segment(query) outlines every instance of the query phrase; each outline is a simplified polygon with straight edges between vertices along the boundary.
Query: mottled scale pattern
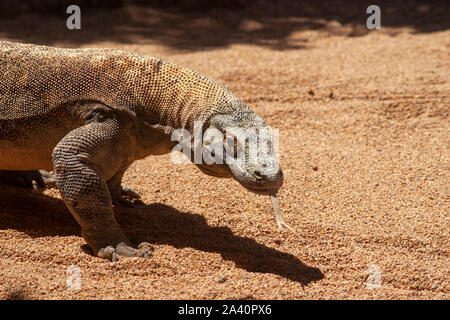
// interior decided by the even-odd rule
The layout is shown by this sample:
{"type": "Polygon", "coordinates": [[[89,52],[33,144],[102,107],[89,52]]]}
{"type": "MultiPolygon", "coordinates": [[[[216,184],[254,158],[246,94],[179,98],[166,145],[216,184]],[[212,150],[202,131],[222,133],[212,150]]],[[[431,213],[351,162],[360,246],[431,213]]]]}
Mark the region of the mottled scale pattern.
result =
{"type": "Polygon", "coordinates": [[[194,121],[214,109],[227,108],[230,101],[238,101],[235,97],[221,85],[195,72],[157,58],[113,49],[65,49],[0,41],[0,119],[14,119],[42,115],[57,107],[73,101],[97,101],[111,107],[124,109],[130,112],[145,114],[147,121],[176,128],[191,128],[194,121]]]}
{"type": "Polygon", "coordinates": [[[91,246],[98,249],[122,240],[126,241],[119,226],[116,222],[112,208],[112,201],[106,181],[110,179],[122,166],[127,164],[123,162],[126,157],[127,138],[121,134],[120,125],[118,119],[110,119],[100,123],[93,122],[71,132],[58,144],[53,152],[53,161],[58,179],[58,186],[66,204],[81,227],[82,234],[91,246]]]}

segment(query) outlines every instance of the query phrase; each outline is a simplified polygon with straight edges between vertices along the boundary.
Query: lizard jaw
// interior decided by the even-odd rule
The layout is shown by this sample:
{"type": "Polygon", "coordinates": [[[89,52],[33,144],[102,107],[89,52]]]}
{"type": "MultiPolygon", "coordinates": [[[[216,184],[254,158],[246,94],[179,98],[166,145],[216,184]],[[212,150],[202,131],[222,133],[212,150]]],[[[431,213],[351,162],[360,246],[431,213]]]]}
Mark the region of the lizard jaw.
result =
{"type": "Polygon", "coordinates": [[[227,162],[230,171],[233,178],[239,182],[243,187],[250,191],[254,193],[261,194],[267,194],[272,191],[276,191],[280,189],[283,183],[283,175],[281,169],[275,174],[264,176],[257,176],[246,170],[236,161],[232,160],[227,162]]]}

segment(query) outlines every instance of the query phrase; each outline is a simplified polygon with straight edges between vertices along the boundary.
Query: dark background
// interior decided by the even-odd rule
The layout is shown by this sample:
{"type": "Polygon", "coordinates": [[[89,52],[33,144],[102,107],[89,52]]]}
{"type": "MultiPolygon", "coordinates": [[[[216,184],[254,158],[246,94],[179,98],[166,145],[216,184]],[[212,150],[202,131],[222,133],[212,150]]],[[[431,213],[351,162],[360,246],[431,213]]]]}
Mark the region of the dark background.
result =
{"type": "Polygon", "coordinates": [[[322,1],[300,0],[214,0],[30,0],[26,1],[20,0],[0,0],[0,18],[13,18],[25,13],[37,13],[58,14],[65,13],[66,8],[73,3],[92,10],[101,10],[122,7],[128,5],[137,5],[193,13],[211,14],[215,9],[223,9],[233,11],[237,19],[250,16],[267,17],[284,17],[291,16],[321,18],[329,20],[336,20],[342,23],[354,22],[355,23],[362,22],[360,13],[371,4],[375,4],[384,9],[383,26],[403,26],[410,25],[420,31],[431,31],[447,29],[450,27],[450,0],[430,0],[426,1],[412,0],[371,1],[345,0],[322,1]]]}

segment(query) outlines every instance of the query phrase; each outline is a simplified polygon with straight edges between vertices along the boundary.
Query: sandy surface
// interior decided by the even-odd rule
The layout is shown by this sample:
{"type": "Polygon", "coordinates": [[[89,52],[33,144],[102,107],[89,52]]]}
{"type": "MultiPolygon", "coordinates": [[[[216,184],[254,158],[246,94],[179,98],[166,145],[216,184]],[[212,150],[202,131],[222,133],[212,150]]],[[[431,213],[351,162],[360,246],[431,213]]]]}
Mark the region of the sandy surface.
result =
{"type": "MultiPolygon", "coordinates": [[[[449,299],[449,189],[450,31],[417,32],[411,27],[387,28],[357,36],[350,36],[351,28],[336,21],[322,21],[323,28],[293,30],[281,40],[263,39],[258,44],[241,38],[249,33],[235,33],[237,41],[196,50],[194,46],[165,44],[162,37],[146,37],[135,32],[141,18],[158,19],[164,14],[151,9],[128,9],[127,14],[133,14],[137,24],[116,29],[111,37],[101,26],[76,33],[58,32],[60,20],[49,18],[46,24],[33,28],[29,17],[0,21],[0,39],[75,47],[114,47],[161,57],[189,67],[223,83],[279,131],[281,164],[285,175],[285,183],[278,196],[287,222],[299,231],[300,237],[276,227],[269,198],[251,194],[231,180],[220,180],[204,175],[193,165],[174,165],[168,155],[136,161],[126,174],[124,185],[138,192],[147,206],[139,209],[115,209],[117,218],[131,240],[154,244],[154,256],[147,260],[132,258],[113,263],[94,257],[82,238],[78,226],[54,189],[41,193],[0,186],[0,297],[39,299],[253,299],[345,299],[350,298],[449,299]],[[71,289],[66,286],[71,274],[67,267],[77,265],[81,278],[81,289],[71,289]],[[20,24],[26,29],[15,32],[20,24]]],[[[262,26],[256,21],[244,20],[238,30],[257,30],[262,26]]],[[[122,13],[115,12],[102,22],[119,21],[122,13]]],[[[210,25],[215,22],[204,18],[190,23],[210,25]]],[[[178,28],[152,31],[166,32],[176,38],[178,28]]],[[[92,27],[97,20],[92,18],[85,23],[92,27]]],[[[207,43],[208,36],[200,35],[202,44],[207,43]]],[[[209,36],[224,37],[229,33],[209,36]]]]}

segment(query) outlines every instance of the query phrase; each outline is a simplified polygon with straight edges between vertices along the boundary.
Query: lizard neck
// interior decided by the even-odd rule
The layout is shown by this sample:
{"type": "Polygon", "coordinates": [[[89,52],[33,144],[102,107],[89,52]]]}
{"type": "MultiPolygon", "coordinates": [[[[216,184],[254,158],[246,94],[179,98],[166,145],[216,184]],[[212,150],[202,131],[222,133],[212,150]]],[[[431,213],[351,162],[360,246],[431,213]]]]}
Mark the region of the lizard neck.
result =
{"type": "Polygon", "coordinates": [[[205,121],[219,109],[226,107],[226,102],[232,94],[221,85],[189,69],[181,67],[175,64],[150,57],[146,57],[130,71],[130,75],[127,79],[127,87],[136,102],[137,108],[137,116],[142,117],[147,123],[164,127],[168,132],[177,129],[187,129],[192,135],[196,121],[205,121]]]}

